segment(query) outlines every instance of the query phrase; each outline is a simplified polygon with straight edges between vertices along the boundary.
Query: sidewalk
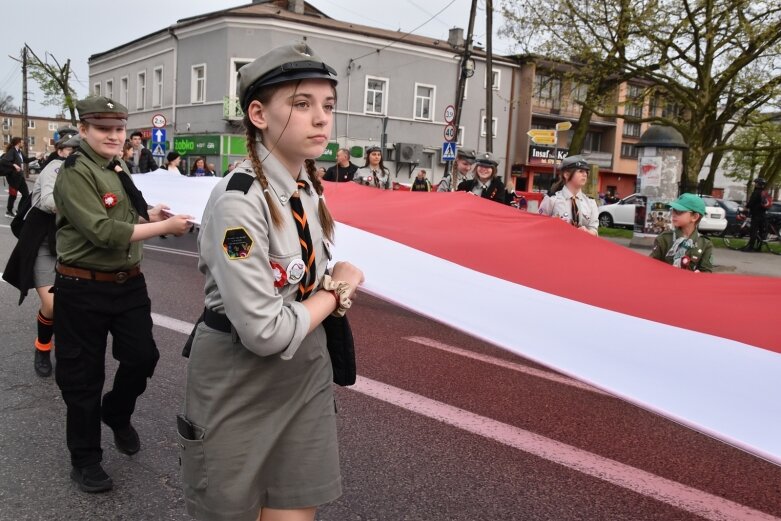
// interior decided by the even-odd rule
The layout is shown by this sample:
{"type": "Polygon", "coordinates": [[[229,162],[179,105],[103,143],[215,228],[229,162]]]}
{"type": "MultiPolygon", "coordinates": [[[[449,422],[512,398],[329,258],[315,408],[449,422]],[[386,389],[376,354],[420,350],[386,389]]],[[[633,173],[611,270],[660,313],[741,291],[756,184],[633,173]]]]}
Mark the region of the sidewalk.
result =
{"type": "MultiPolygon", "coordinates": [[[[768,253],[750,253],[722,248],[714,248],[713,255],[714,273],[731,273],[760,276],[781,277],[781,257],[768,253]]],[[[602,238],[629,248],[640,254],[646,256],[650,254],[650,248],[629,247],[630,238],[604,237],[602,238]]]]}

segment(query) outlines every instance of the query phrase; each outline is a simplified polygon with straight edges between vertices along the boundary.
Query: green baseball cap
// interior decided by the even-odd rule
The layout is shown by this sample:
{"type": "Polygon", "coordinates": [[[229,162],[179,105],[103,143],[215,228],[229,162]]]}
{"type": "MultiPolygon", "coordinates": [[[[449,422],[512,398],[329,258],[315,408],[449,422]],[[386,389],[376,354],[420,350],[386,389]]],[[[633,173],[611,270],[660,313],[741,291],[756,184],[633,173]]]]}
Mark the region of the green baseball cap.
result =
{"type": "Polygon", "coordinates": [[[672,209],[683,211],[689,211],[697,213],[705,217],[706,213],[705,204],[701,198],[694,194],[686,193],[681,195],[678,199],[669,204],[672,209]]]}
{"type": "Polygon", "coordinates": [[[238,72],[239,96],[242,110],[246,111],[254,95],[260,88],[289,81],[308,79],[329,79],[334,85],[337,83],[335,70],[323,62],[307,44],[303,43],[294,44],[276,48],[250,63],[241,67],[238,72]]]}
{"type": "Polygon", "coordinates": [[[77,102],[76,107],[78,111],[80,120],[102,126],[124,126],[127,124],[128,110],[126,107],[111,99],[103,96],[89,96],[77,102]]]}

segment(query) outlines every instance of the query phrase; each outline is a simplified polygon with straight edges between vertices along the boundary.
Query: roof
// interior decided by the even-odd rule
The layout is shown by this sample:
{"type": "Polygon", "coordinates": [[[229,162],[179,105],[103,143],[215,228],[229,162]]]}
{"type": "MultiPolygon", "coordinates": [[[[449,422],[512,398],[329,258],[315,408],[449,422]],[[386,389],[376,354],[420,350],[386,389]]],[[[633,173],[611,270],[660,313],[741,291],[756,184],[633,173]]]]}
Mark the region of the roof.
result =
{"type": "MultiPolygon", "coordinates": [[[[255,19],[260,18],[268,18],[304,24],[317,28],[328,29],[394,41],[402,41],[408,44],[451,52],[457,52],[445,39],[438,39],[395,31],[335,20],[304,1],[304,14],[298,14],[287,10],[288,0],[260,0],[258,2],[212,12],[178,20],[175,24],[109,50],[91,55],[89,62],[149,38],[209,21],[227,17],[255,19]]],[[[494,55],[493,59],[506,65],[516,65],[516,61],[505,57],[494,55]]],[[[474,48],[472,56],[485,57],[485,51],[479,48],[474,48]]]]}

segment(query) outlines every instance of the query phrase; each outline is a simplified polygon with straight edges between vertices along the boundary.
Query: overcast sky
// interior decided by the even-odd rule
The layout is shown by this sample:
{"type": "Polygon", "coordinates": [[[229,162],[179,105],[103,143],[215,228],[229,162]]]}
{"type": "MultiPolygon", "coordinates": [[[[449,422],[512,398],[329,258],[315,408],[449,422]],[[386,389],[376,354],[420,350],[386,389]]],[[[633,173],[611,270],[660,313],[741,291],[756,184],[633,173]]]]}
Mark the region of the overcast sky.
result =
{"type": "MultiPolygon", "coordinates": [[[[47,51],[52,54],[62,63],[70,57],[77,80],[74,85],[80,97],[87,93],[88,73],[87,59],[90,55],[105,51],[171,25],[179,19],[247,4],[251,0],[132,0],[124,3],[101,0],[74,0],[68,4],[51,0],[26,0],[20,5],[25,16],[13,16],[4,24],[0,35],[6,51],[0,58],[0,91],[13,96],[15,104],[21,106],[22,94],[21,65],[7,55],[18,57],[25,42],[42,58],[47,51]]],[[[443,8],[443,12],[414,32],[420,35],[446,39],[450,28],[456,26],[467,29],[471,0],[309,0],[310,4],[335,19],[394,30],[411,31],[431,18],[443,8]]],[[[42,95],[31,78],[28,82],[30,93],[29,111],[31,115],[52,116],[59,112],[56,107],[41,106],[42,95]]],[[[485,0],[478,0],[478,11],[475,26],[475,41],[485,43],[485,0]]],[[[493,45],[495,54],[511,53],[511,43],[495,36],[493,45]]],[[[495,34],[504,23],[500,14],[495,12],[493,22],[495,34]]],[[[498,11],[498,0],[493,8],[498,11]]]]}

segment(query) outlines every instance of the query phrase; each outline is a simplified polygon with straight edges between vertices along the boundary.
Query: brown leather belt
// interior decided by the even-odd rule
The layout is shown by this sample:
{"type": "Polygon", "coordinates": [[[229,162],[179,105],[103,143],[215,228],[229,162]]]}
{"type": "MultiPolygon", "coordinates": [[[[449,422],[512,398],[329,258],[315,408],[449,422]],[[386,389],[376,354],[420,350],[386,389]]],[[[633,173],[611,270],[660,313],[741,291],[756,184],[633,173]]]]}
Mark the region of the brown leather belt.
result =
{"type": "Polygon", "coordinates": [[[106,272],[87,269],[56,263],[56,272],[62,275],[77,278],[106,282],[113,282],[121,284],[125,282],[129,279],[140,275],[141,271],[139,265],[128,270],[112,272],[106,272]]]}

